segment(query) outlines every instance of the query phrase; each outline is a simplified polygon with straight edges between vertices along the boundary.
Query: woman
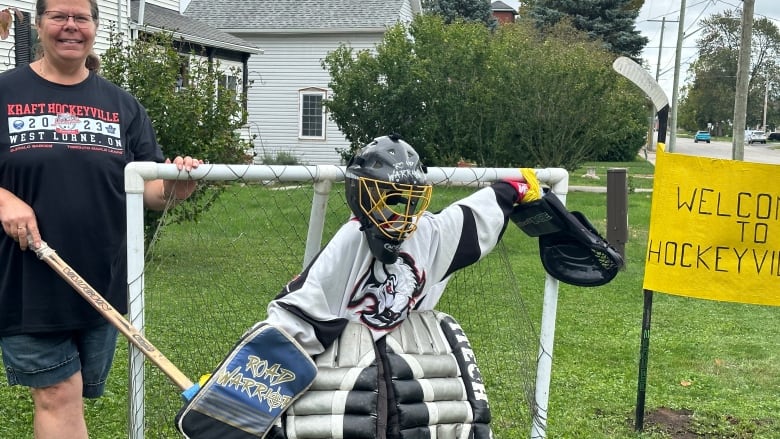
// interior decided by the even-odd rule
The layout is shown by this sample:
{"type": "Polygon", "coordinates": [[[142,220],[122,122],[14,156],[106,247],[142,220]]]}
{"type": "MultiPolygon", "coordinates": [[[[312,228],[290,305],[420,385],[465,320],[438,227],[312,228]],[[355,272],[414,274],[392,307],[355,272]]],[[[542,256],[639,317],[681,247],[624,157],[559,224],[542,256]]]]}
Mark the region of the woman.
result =
{"type": "MultiPolygon", "coordinates": [[[[42,55],[35,63],[0,74],[0,108],[8,122],[0,124],[0,220],[4,232],[0,236],[0,346],[9,383],[30,386],[34,405],[35,438],[88,438],[83,412],[83,397],[101,397],[116,347],[117,331],[98,314],[27,247],[40,245],[42,237],[80,274],[118,310],[126,313],[126,215],[123,171],[130,161],[165,161],[145,109],[129,94],[96,74],[93,51],[99,16],[97,0],[37,0],[36,21],[42,55]]],[[[168,198],[185,199],[194,191],[195,181],[182,182],[157,180],[146,182],[144,200],[148,209],[163,209],[168,198]]],[[[179,170],[189,172],[201,163],[190,157],[176,157],[173,162],[179,170]]]]}

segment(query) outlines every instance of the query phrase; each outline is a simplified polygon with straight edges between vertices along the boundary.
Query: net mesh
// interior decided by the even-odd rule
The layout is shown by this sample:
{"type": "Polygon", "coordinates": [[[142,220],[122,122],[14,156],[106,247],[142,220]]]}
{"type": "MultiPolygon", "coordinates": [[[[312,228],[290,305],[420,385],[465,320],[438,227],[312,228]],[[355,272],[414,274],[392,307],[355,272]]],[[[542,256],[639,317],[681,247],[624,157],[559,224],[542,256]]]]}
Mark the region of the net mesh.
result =
{"type": "MultiPolygon", "coordinates": [[[[166,224],[147,252],[145,267],[146,334],[166,356],[193,380],[216,367],[244,331],[257,321],[264,320],[266,305],[302,268],[307,230],[314,189],[312,184],[252,183],[239,181],[229,185],[196,223],[166,224]]],[[[502,243],[499,248],[479,263],[458,272],[450,282],[437,308],[453,316],[461,323],[474,349],[485,380],[493,414],[493,428],[497,437],[522,437],[530,431],[538,338],[520,289],[521,281],[515,277],[510,254],[502,243]]],[[[161,372],[150,365],[146,367],[146,436],[154,438],[176,437],[172,419],[182,404],[176,389],[161,372]]],[[[330,195],[323,233],[323,246],[350,215],[342,185],[335,184],[330,195]]],[[[476,190],[473,186],[440,185],[435,188],[431,210],[435,211],[476,190]]],[[[535,276],[538,283],[544,276],[537,272],[535,276]]]]}

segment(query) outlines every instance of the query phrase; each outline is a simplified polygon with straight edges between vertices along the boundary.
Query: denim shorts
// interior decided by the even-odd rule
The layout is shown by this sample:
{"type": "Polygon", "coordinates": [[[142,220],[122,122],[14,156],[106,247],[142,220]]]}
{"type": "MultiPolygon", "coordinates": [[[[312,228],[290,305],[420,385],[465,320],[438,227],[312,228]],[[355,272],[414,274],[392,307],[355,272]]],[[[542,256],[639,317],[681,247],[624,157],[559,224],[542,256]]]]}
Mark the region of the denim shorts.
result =
{"type": "Polygon", "coordinates": [[[117,329],[109,323],[83,330],[52,333],[19,335],[0,337],[0,347],[9,385],[21,385],[34,388],[48,387],[64,381],[80,370],[83,378],[83,396],[87,398],[96,398],[102,395],[113,359],[117,341],[117,329]]]}

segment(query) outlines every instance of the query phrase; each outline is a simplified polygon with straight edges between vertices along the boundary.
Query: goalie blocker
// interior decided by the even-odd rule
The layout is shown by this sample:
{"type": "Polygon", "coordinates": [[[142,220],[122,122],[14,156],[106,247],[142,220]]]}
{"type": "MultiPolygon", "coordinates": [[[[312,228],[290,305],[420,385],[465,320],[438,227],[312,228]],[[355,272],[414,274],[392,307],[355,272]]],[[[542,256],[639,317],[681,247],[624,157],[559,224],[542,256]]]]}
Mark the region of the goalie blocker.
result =
{"type": "Polygon", "coordinates": [[[286,409],[309,388],[317,373],[316,365],[292,337],[274,326],[259,323],[245,333],[227,357],[201,387],[193,390],[194,395],[184,394],[184,398],[191,398],[179,412],[175,421],[177,429],[188,439],[244,439],[264,437],[286,409]]]}
{"type": "Polygon", "coordinates": [[[539,238],[539,247],[542,264],[547,273],[562,282],[576,286],[591,287],[603,285],[611,281],[617,274],[624,264],[623,258],[597,231],[581,212],[569,212],[554,193],[546,190],[540,200],[516,205],[509,218],[528,235],[539,238]]]}

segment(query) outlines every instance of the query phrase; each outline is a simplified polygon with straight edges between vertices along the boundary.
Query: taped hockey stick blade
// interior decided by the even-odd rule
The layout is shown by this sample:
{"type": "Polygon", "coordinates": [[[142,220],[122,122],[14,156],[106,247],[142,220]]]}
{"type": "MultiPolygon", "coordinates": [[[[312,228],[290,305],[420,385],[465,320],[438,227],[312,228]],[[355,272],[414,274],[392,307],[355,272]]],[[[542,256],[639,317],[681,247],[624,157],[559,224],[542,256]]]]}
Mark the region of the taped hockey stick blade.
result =
{"type": "Polygon", "coordinates": [[[619,57],[613,63],[613,69],[618,73],[625,77],[637,86],[649,96],[657,111],[660,111],[669,105],[669,100],[661,87],[650,74],[640,65],[628,57],[619,57]]]}
{"type": "Polygon", "coordinates": [[[620,74],[629,80],[643,91],[652,101],[657,113],[658,119],[658,143],[665,143],[669,110],[669,100],[663,90],[654,78],[640,65],[628,57],[619,57],[613,63],[613,69],[620,74]]]}

